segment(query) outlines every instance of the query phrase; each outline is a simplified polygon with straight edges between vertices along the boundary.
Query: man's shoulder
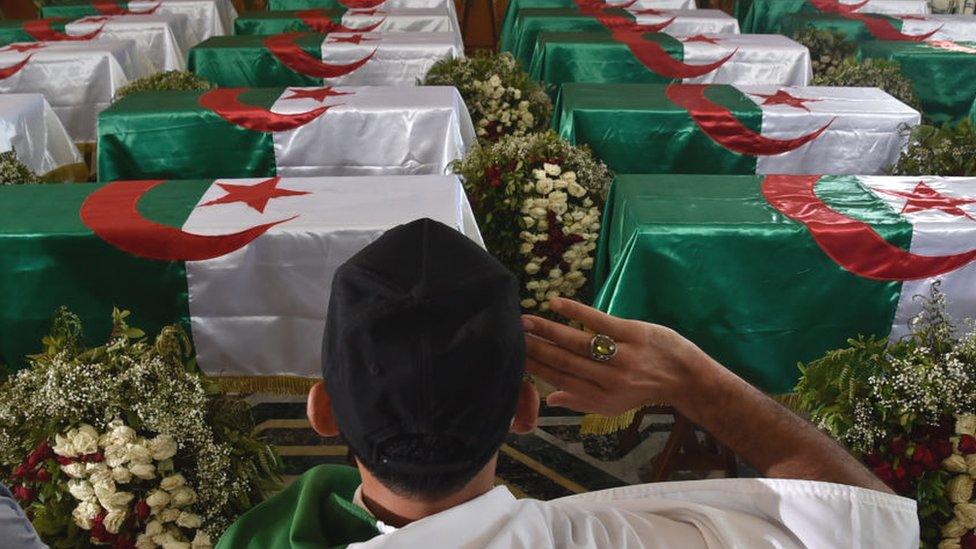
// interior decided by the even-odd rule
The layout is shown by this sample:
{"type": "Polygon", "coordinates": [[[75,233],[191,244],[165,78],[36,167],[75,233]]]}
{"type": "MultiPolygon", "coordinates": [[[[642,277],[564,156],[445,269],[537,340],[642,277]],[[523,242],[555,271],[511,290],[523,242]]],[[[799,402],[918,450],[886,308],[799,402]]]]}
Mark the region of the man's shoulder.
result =
{"type": "Polygon", "coordinates": [[[296,545],[295,534],[316,532],[319,521],[308,521],[312,517],[318,518],[330,511],[328,503],[335,499],[349,500],[360,482],[360,476],[355,468],[343,465],[324,464],[310,469],[282,490],[246,512],[223,534],[217,546],[221,549],[256,548],[288,548],[296,545]]]}

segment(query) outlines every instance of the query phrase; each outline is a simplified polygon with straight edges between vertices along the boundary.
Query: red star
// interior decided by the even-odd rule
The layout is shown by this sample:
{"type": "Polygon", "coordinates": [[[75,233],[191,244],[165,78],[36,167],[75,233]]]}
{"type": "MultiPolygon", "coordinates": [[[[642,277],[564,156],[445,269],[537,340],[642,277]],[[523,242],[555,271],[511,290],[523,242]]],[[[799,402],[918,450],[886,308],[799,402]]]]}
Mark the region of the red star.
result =
{"type": "Polygon", "coordinates": [[[719,43],[717,39],[713,37],[709,37],[702,34],[697,34],[684,39],[683,42],[700,42],[713,44],[717,45],[719,43]]]}
{"type": "Polygon", "coordinates": [[[282,98],[286,100],[309,98],[314,99],[320,103],[324,102],[325,99],[332,96],[353,95],[349,92],[340,92],[334,91],[334,87],[327,86],[322,88],[308,89],[289,89],[292,95],[282,98]]]}
{"type": "Polygon", "coordinates": [[[953,216],[965,217],[976,221],[976,217],[974,217],[959,207],[976,203],[976,199],[959,198],[943,195],[922,181],[920,181],[912,192],[899,191],[877,190],[882,193],[907,199],[901,213],[910,213],[928,210],[936,209],[953,216]]]}
{"type": "Polygon", "coordinates": [[[765,105],[772,105],[783,104],[788,106],[805,110],[809,112],[809,108],[804,105],[805,102],[812,102],[821,101],[818,99],[809,99],[794,97],[784,90],[779,90],[774,94],[770,95],[764,94],[751,94],[765,99],[762,104],[765,105]]]}
{"type": "Polygon", "coordinates": [[[0,51],[16,51],[21,53],[33,50],[44,48],[46,44],[40,43],[28,43],[26,44],[11,44],[7,46],[7,47],[0,51]]]}
{"type": "Polygon", "coordinates": [[[368,38],[361,34],[354,34],[354,35],[343,37],[338,36],[328,35],[329,43],[346,43],[359,44],[364,41],[370,41],[377,40],[374,38],[368,38]]]}
{"type": "Polygon", "coordinates": [[[262,214],[268,202],[272,199],[280,197],[305,195],[311,193],[277,188],[280,177],[275,177],[253,185],[240,185],[217,183],[227,194],[217,199],[202,204],[202,206],[243,202],[262,214]]]}

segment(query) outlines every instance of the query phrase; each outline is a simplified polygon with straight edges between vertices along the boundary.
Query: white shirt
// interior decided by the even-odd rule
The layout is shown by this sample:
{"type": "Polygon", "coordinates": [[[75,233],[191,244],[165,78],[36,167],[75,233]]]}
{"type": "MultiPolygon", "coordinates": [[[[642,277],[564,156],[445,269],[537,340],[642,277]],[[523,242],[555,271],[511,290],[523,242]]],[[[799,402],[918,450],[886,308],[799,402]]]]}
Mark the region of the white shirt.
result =
{"type": "Polygon", "coordinates": [[[608,548],[718,548],[737,547],[760,548],[856,548],[917,549],[920,531],[914,500],[850,486],[819,482],[776,479],[722,479],[716,480],[644,484],[582,494],[546,502],[529,499],[518,500],[504,487],[498,487],[468,502],[351,547],[362,549],[382,547],[478,547],[499,548],[579,547],[608,548]]]}

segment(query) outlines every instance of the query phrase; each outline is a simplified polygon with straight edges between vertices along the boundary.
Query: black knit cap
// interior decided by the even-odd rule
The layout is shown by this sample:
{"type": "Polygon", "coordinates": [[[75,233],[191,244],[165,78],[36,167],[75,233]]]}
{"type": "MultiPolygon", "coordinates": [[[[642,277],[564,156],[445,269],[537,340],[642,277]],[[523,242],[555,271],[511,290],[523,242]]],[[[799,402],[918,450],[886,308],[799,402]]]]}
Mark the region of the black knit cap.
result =
{"type": "Polygon", "coordinates": [[[333,412],[344,437],[368,470],[420,474],[456,471],[486,463],[504,439],[513,417],[525,361],[524,338],[520,320],[519,285],[514,276],[482,248],[452,228],[427,218],[392,228],[337,269],[333,282],[323,345],[323,375],[330,395],[333,412]],[[460,441],[463,455],[421,463],[405,463],[384,454],[384,445],[393,439],[414,435],[448,435],[460,441]]]}

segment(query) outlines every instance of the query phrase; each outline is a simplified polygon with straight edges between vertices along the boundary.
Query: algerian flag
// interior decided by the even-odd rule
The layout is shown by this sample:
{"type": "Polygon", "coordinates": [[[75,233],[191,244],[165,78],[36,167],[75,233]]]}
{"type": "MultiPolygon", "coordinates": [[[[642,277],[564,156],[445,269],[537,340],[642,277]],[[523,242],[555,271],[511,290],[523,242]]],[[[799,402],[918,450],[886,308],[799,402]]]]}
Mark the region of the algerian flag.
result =
{"type": "Polygon", "coordinates": [[[455,87],[336,87],[269,89],[220,88],[204,92],[198,91],[133,94],[114,104],[99,117],[98,172],[100,180],[162,178],[354,175],[445,174],[451,162],[462,157],[467,147],[476,140],[472,121],[455,87]]]}
{"type": "Polygon", "coordinates": [[[958,320],[976,316],[976,178],[850,176],[728,176],[618,175],[608,201],[596,270],[597,306],[611,314],[661,323],[677,330],[728,366],[768,392],[789,393],[798,378],[797,362],[813,360],[859,334],[900,337],[908,332],[908,320],[922,309],[915,296],[928,296],[931,285],[938,279],[948,298],[948,311],[958,320]]]}
{"type": "Polygon", "coordinates": [[[925,0],[756,0],[743,0],[736,5],[736,14],[742,25],[742,31],[749,33],[760,33],[783,32],[782,24],[792,15],[799,13],[855,14],[924,15],[931,13],[929,3],[925,0]]]}
{"type": "Polygon", "coordinates": [[[438,60],[464,57],[464,49],[458,34],[453,32],[341,33],[288,32],[269,36],[248,35],[215,37],[190,49],[188,65],[191,71],[221,86],[247,86],[251,87],[297,85],[328,85],[415,86],[438,60]]]}
{"type": "Polygon", "coordinates": [[[215,36],[230,34],[237,12],[230,0],[144,0],[123,1],[107,0],[68,0],[41,6],[41,16],[47,18],[73,18],[103,15],[142,15],[157,14],[186,16],[195,43],[215,36]]]}
{"type": "Polygon", "coordinates": [[[834,174],[879,173],[895,162],[907,143],[906,128],[919,124],[920,114],[877,88],[793,87],[679,84],[615,85],[576,84],[564,86],[557,108],[557,129],[571,143],[587,144],[617,173],[815,173],[822,170],[834,174]]]}
{"type": "Polygon", "coordinates": [[[389,228],[424,216],[440,221],[482,243],[460,182],[453,176],[394,177],[261,179],[202,181],[129,181],[98,185],[17,186],[0,188],[0,343],[0,361],[20,368],[26,354],[37,352],[55,309],[64,304],[82,317],[90,343],[101,341],[107,336],[113,305],[133,312],[133,324],[152,332],[169,323],[180,322],[190,328],[200,365],[207,374],[235,377],[292,376],[311,378],[320,376],[320,351],[332,275],[341,263],[389,228]]]}
{"type": "Polygon", "coordinates": [[[96,35],[96,40],[130,40],[134,42],[137,50],[146,56],[154,66],[157,71],[185,70],[185,60],[190,47],[196,43],[195,36],[190,28],[187,16],[180,14],[153,14],[151,15],[134,15],[116,16],[104,15],[84,17],[65,24],[65,33],[70,36],[81,36],[96,35]]]}
{"type": "Polygon", "coordinates": [[[280,11],[261,11],[247,12],[235,20],[235,34],[245,34],[268,35],[295,31],[328,33],[337,32],[457,32],[451,12],[441,8],[403,8],[387,10],[349,10],[316,8],[318,9],[280,11]]]}
{"type": "Polygon", "coordinates": [[[846,40],[859,42],[873,40],[921,42],[931,40],[969,41],[976,40],[976,15],[951,14],[899,15],[888,15],[864,13],[836,14],[813,14],[806,13],[790,15],[782,21],[782,32],[787,35],[792,35],[804,28],[839,31],[844,34],[846,40]]]}

